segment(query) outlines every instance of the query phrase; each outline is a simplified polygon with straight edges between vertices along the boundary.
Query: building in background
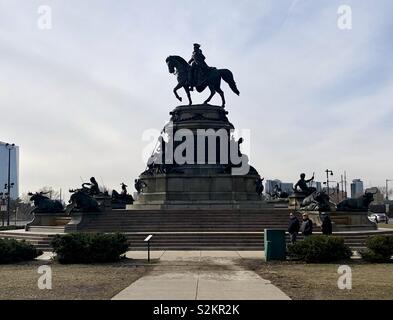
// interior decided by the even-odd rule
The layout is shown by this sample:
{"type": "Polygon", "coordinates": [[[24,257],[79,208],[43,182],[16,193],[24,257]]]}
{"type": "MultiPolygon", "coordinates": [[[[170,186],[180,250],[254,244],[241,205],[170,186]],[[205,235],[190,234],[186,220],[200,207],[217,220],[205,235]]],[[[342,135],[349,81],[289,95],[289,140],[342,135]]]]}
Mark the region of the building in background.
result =
{"type": "Polygon", "coordinates": [[[273,179],[275,180],[266,180],[265,187],[265,192],[268,194],[272,194],[275,186],[278,185],[282,192],[287,192],[285,193],[292,194],[293,192],[293,183],[282,182],[282,181],[278,179],[273,179]]]}
{"type": "MultiPolygon", "coordinates": [[[[347,199],[347,195],[345,191],[341,189],[340,190],[340,186],[337,182],[337,184],[333,184],[329,186],[329,193],[330,201],[336,204],[337,204],[346,199],[347,199]]],[[[326,193],[328,192],[327,187],[323,187],[322,190],[322,191],[326,193]]]]}
{"type": "Polygon", "coordinates": [[[280,187],[282,191],[288,193],[290,195],[294,192],[293,189],[293,183],[282,182],[280,187]]]}
{"type": "Polygon", "coordinates": [[[314,187],[318,193],[319,192],[322,191],[322,183],[317,181],[312,181],[309,183],[309,187],[314,187]]]}
{"type": "Polygon", "coordinates": [[[265,192],[268,194],[272,194],[274,189],[275,185],[280,185],[281,183],[281,181],[277,179],[273,180],[266,180],[265,187],[265,192]]]}
{"type": "MultiPolygon", "coordinates": [[[[11,198],[16,200],[19,196],[19,146],[15,146],[11,149],[10,176],[10,182],[14,184],[11,189],[11,198]]],[[[5,188],[8,182],[8,167],[9,151],[7,147],[6,148],[6,143],[0,141],[0,193],[7,192],[7,188],[5,188]]]]}
{"type": "Polygon", "coordinates": [[[363,181],[360,179],[354,179],[351,184],[350,186],[351,188],[351,198],[357,198],[363,195],[364,194],[364,190],[363,181]]]}

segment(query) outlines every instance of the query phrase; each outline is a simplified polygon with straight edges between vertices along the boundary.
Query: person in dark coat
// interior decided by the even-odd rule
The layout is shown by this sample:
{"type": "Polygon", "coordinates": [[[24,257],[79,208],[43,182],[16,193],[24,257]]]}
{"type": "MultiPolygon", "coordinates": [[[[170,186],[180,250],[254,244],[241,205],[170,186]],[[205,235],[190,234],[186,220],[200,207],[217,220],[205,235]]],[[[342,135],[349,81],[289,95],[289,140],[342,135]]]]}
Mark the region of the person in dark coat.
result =
{"type": "Polygon", "coordinates": [[[313,228],[313,224],[311,220],[309,219],[308,214],[304,213],[302,216],[303,221],[300,230],[305,238],[306,238],[312,235],[313,228]]]}
{"type": "Polygon", "coordinates": [[[332,233],[332,223],[330,218],[327,214],[322,217],[322,226],[321,224],[322,234],[325,235],[331,235],[332,233]]]}
{"type": "Polygon", "coordinates": [[[299,231],[300,227],[300,223],[297,217],[291,212],[290,215],[289,225],[288,228],[288,233],[290,234],[290,238],[291,244],[293,244],[295,243],[297,239],[297,235],[299,231]]]}

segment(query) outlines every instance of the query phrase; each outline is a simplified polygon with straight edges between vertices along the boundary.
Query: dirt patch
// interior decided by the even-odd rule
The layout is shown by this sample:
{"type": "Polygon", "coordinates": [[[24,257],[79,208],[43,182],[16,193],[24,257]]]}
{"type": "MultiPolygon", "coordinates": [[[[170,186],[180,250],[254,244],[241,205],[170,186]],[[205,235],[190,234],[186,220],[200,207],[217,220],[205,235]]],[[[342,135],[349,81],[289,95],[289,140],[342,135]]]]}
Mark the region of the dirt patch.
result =
{"type": "Polygon", "coordinates": [[[84,265],[62,265],[53,261],[37,261],[8,265],[0,265],[0,273],[2,276],[2,284],[0,287],[0,299],[72,299],[86,299],[90,300],[109,299],[126,287],[147,273],[151,268],[146,265],[138,265],[135,260],[125,259],[117,263],[84,265]],[[52,272],[52,290],[40,290],[38,287],[38,280],[41,274],[38,274],[38,267],[42,265],[47,265],[51,266],[52,272]]]}
{"type": "Polygon", "coordinates": [[[254,271],[263,278],[269,280],[293,299],[298,300],[340,300],[363,299],[389,300],[393,299],[393,264],[369,264],[359,261],[354,261],[332,264],[308,264],[297,262],[271,262],[267,263],[261,260],[245,259],[239,262],[248,269],[254,271]],[[338,267],[344,264],[349,265],[352,271],[352,290],[342,290],[338,288],[338,280],[341,275],[338,272],[338,267]]]}
{"type": "Polygon", "coordinates": [[[382,223],[378,224],[378,229],[393,229],[393,224],[387,224],[382,223]]]}

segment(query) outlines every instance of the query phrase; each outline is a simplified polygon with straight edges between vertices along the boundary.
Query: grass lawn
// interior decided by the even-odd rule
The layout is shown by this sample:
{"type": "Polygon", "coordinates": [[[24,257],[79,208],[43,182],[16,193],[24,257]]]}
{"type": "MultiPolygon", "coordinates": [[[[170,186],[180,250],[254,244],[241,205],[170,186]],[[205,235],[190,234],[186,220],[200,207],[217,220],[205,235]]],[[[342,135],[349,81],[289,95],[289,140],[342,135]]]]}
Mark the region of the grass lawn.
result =
{"type": "Polygon", "coordinates": [[[385,299],[393,300],[393,263],[389,264],[368,264],[357,260],[335,264],[308,264],[296,262],[273,262],[268,263],[250,259],[244,261],[244,265],[248,268],[258,273],[261,277],[270,281],[293,299],[298,300],[332,300],[337,299],[341,300],[358,299],[374,299],[378,300],[385,299]],[[352,290],[340,290],[337,285],[337,281],[340,275],[336,272],[340,264],[346,264],[350,266],[352,270],[352,290]]]}
{"type": "Polygon", "coordinates": [[[0,289],[0,300],[9,299],[109,299],[148,272],[149,266],[137,265],[136,260],[125,259],[117,263],[90,265],[62,265],[53,261],[36,261],[7,265],[0,265],[1,284],[0,289]],[[42,265],[48,265],[52,267],[52,290],[40,290],[37,285],[38,280],[41,275],[37,272],[38,267],[42,265]]]}
{"type": "Polygon", "coordinates": [[[378,224],[378,229],[384,228],[393,229],[393,224],[391,223],[387,224],[383,223],[379,223],[381,224],[378,224]]]}

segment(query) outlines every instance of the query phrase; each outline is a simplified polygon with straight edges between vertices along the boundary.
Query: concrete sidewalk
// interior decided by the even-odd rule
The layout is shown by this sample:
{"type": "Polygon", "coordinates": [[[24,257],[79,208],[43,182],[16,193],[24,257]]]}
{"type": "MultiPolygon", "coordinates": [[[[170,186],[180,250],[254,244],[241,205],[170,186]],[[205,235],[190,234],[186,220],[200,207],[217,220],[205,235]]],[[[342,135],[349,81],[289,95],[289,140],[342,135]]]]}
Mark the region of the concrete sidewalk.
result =
{"type": "MultiPolygon", "coordinates": [[[[289,297],[269,281],[262,278],[252,271],[246,270],[240,265],[236,263],[241,258],[254,258],[263,259],[263,251],[157,251],[153,251],[151,257],[158,262],[152,272],[138,280],[112,298],[114,300],[271,300],[288,300],[289,297]]],[[[127,254],[130,258],[139,259],[146,259],[146,252],[131,251],[127,254]]]]}

